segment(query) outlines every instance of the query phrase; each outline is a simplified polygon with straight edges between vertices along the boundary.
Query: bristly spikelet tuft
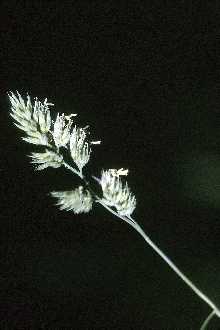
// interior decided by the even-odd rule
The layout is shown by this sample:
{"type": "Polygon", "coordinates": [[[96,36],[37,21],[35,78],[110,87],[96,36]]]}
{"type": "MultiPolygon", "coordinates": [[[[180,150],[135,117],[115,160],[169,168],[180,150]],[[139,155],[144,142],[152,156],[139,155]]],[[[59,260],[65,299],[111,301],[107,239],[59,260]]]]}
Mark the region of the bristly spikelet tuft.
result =
{"type": "Polygon", "coordinates": [[[80,128],[75,125],[70,136],[70,141],[69,145],[70,149],[70,153],[73,160],[77,166],[80,171],[81,172],[82,172],[82,168],[87,164],[90,158],[91,150],[90,145],[93,144],[100,144],[100,141],[87,141],[87,136],[89,133],[87,129],[89,127],[81,128],[80,128]]]}
{"type": "Polygon", "coordinates": [[[62,165],[63,161],[63,156],[51,150],[46,149],[46,151],[41,153],[32,153],[29,157],[33,158],[31,163],[36,164],[40,164],[35,167],[36,170],[42,170],[48,167],[58,168],[62,165]]]}
{"type": "Polygon", "coordinates": [[[50,192],[52,196],[58,198],[58,201],[56,205],[59,205],[61,210],[73,211],[76,214],[89,212],[92,208],[93,200],[91,195],[89,191],[81,186],[76,189],[71,191],[50,192]]]}
{"type": "Polygon", "coordinates": [[[70,150],[71,156],[73,160],[79,169],[81,171],[83,167],[87,164],[90,158],[91,148],[90,149],[89,144],[86,140],[86,132],[83,128],[79,128],[75,126],[72,131],[70,138],[70,150]]]}
{"type": "Polygon", "coordinates": [[[72,114],[69,116],[65,116],[64,113],[60,116],[58,112],[56,120],[54,124],[54,129],[52,133],[54,141],[55,144],[58,149],[61,147],[66,147],[70,139],[71,129],[72,124],[73,122],[70,118],[74,116],[76,116],[76,114],[72,114]]]}
{"type": "Polygon", "coordinates": [[[107,206],[115,207],[118,213],[123,216],[131,216],[136,206],[136,200],[135,196],[131,193],[126,181],[125,185],[123,185],[120,176],[127,175],[128,171],[123,169],[118,170],[112,169],[108,169],[110,170],[102,171],[101,179],[98,181],[101,185],[103,193],[103,201],[107,206]]]}
{"type": "Polygon", "coordinates": [[[42,104],[36,97],[33,106],[31,99],[29,95],[27,95],[27,99],[25,103],[25,101],[18,92],[15,94],[12,92],[8,94],[11,105],[11,111],[10,115],[12,116],[15,121],[15,125],[26,133],[28,137],[23,137],[22,139],[32,144],[49,146],[50,145],[48,137],[48,133],[50,129],[51,125],[51,118],[50,113],[49,106],[53,105],[52,103],[48,103],[46,98],[42,104]]]}

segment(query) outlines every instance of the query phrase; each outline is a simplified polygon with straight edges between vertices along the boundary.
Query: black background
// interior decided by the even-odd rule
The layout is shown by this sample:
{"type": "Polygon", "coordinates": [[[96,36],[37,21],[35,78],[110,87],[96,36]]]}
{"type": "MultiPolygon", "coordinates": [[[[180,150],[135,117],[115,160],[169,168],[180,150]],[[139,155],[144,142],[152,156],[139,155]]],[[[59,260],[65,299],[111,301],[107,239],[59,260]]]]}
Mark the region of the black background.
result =
{"type": "MultiPolygon", "coordinates": [[[[48,169],[35,173],[27,155],[36,150],[35,146],[21,141],[21,133],[12,123],[9,113],[9,104],[6,93],[18,90],[24,97],[27,92],[33,97],[37,96],[43,101],[45,97],[56,105],[53,112],[78,113],[77,124],[84,126],[89,124],[92,138],[102,140],[102,144],[94,149],[86,172],[99,176],[102,168],[129,168],[128,182],[138,201],[134,216],[150,236],[204,292],[220,305],[220,253],[219,246],[220,174],[219,131],[220,81],[219,60],[220,14],[218,1],[169,1],[59,1],[7,1],[0,3],[1,49],[2,58],[0,63],[1,107],[0,113],[1,131],[0,170],[2,251],[3,255],[1,271],[1,329],[197,329],[211,309],[193,293],[145,243],[136,232],[97,205],[88,215],[75,215],[70,212],[59,211],[47,193],[53,190],[68,190],[78,185],[79,180],[64,169],[48,169]]],[[[209,329],[220,329],[220,322],[214,318],[209,329]]]]}

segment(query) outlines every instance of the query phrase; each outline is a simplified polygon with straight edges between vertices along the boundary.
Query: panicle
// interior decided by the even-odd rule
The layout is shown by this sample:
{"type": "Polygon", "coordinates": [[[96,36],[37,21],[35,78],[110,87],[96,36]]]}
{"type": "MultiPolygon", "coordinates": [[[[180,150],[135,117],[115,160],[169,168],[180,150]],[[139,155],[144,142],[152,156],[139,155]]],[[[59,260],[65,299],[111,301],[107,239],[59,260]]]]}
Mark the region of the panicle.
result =
{"type": "Polygon", "coordinates": [[[92,208],[93,200],[91,195],[89,191],[81,186],[80,186],[74,190],[69,191],[51,192],[51,196],[58,198],[58,201],[56,205],[59,205],[61,210],[73,211],[76,214],[89,212],[92,208]]]}

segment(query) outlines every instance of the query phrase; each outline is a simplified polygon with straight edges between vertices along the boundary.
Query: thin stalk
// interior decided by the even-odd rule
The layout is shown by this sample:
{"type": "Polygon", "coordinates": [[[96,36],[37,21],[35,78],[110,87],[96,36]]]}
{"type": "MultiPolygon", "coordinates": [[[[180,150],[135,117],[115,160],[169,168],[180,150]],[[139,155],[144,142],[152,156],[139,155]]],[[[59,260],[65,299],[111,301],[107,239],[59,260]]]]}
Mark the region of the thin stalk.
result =
{"type": "Polygon", "coordinates": [[[216,314],[214,310],[208,315],[208,316],[203,323],[200,329],[201,330],[205,330],[207,326],[210,321],[216,314]]]}
{"type": "Polygon", "coordinates": [[[84,177],[82,173],[83,172],[80,172],[75,169],[69,165],[64,161],[63,160],[63,164],[64,166],[75,174],[79,176],[83,181],[84,177]]]}
{"type": "Polygon", "coordinates": [[[183,274],[183,273],[171,260],[146,234],[142,228],[140,226],[133,218],[129,218],[121,216],[116,212],[114,211],[103,202],[101,200],[97,200],[97,202],[101,204],[108,210],[113,214],[125,221],[137,231],[143,238],[153,249],[170,267],[197,295],[199,297],[208,304],[211,308],[213,310],[211,314],[214,313],[212,316],[215,314],[219,317],[220,317],[220,311],[216,305],[195,285],[193,283],[188,277],[183,274]]]}

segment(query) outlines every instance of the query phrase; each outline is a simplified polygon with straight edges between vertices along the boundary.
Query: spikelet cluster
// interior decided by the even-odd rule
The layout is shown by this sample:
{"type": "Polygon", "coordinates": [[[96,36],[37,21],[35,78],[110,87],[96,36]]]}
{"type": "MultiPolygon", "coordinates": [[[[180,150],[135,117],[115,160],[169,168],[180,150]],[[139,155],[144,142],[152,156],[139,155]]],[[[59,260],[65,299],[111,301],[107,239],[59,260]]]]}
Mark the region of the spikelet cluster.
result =
{"type": "Polygon", "coordinates": [[[103,196],[103,202],[107,205],[111,207],[115,207],[118,213],[123,216],[130,216],[133,212],[136,206],[136,200],[135,196],[131,193],[130,189],[127,184],[127,182],[123,184],[120,176],[127,175],[127,170],[119,169],[121,170],[112,169],[108,169],[110,170],[102,171],[100,182],[102,188],[103,196]]]}
{"type": "Polygon", "coordinates": [[[60,116],[60,114],[58,113],[54,124],[53,133],[52,131],[53,139],[55,144],[59,151],[60,146],[61,147],[66,147],[69,142],[71,133],[71,127],[73,122],[71,119],[71,117],[78,115],[76,114],[72,114],[69,116],[65,116],[64,113],[60,116]]]}
{"type": "Polygon", "coordinates": [[[63,161],[63,156],[51,150],[47,149],[46,150],[45,152],[37,153],[32,153],[29,157],[33,158],[32,159],[31,163],[39,165],[35,166],[35,170],[42,170],[48,167],[58,168],[62,165],[63,161]]]}
{"type": "Polygon", "coordinates": [[[56,205],[59,205],[61,210],[73,211],[76,214],[89,212],[92,208],[93,199],[89,191],[81,186],[76,189],[71,191],[50,192],[52,196],[58,198],[58,201],[56,205]]]}
{"type": "Polygon", "coordinates": [[[79,169],[81,171],[83,167],[87,164],[90,158],[91,149],[88,142],[87,143],[86,136],[87,138],[86,130],[82,128],[79,128],[75,126],[71,134],[70,139],[70,150],[71,156],[73,160],[79,169]]]}
{"type": "Polygon", "coordinates": [[[16,96],[13,92],[9,94],[9,98],[11,103],[11,111],[10,115],[14,118],[15,122],[14,124],[19,128],[25,132],[27,136],[22,138],[24,140],[29,143],[48,146],[50,145],[48,137],[48,133],[50,129],[51,125],[51,117],[50,113],[49,106],[53,105],[52,103],[48,103],[46,98],[42,104],[36,97],[33,106],[29,95],[28,94],[26,103],[18,92],[16,96]]]}

